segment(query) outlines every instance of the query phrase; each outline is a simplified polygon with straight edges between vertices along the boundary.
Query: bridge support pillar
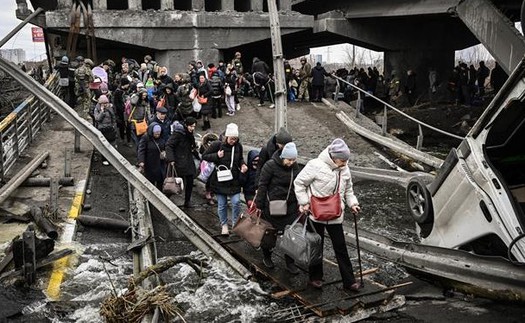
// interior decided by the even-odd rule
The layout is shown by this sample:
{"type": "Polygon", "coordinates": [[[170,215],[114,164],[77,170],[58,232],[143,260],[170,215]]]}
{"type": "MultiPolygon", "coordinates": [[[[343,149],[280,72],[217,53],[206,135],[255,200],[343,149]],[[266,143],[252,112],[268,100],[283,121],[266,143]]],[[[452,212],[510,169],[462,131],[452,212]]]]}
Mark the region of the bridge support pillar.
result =
{"type": "Polygon", "coordinates": [[[72,4],[72,1],[68,0],[57,0],[57,9],[59,10],[63,9],[67,9],[71,8],[72,4]]]}
{"type": "Polygon", "coordinates": [[[251,10],[254,11],[263,11],[263,0],[250,0],[251,2],[251,10]]]}
{"type": "Polygon", "coordinates": [[[103,10],[107,10],[107,1],[109,0],[93,0],[93,9],[103,10]]]}
{"type": "Polygon", "coordinates": [[[165,66],[168,68],[168,72],[172,77],[174,72],[186,71],[190,61],[200,59],[206,67],[208,63],[218,64],[217,63],[222,57],[222,53],[217,49],[211,49],[180,50],[157,51],[155,54],[155,59],[159,64],[161,66],[165,66]]]}
{"type": "Polygon", "coordinates": [[[224,11],[234,11],[234,0],[221,0],[221,10],[224,11]]]}
{"type": "Polygon", "coordinates": [[[161,0],[161,10],[174,10],[174,1],[172,0],[161,0]]]}
{"type": "Polygon", "coordinates": [[[416,73],[416,91],[418,95],[427,92],[430,85],[428,76],[430,67],[434,67],[438,74],[438,79],[442,82],[447,81],[453,69],[454,65],[455,50],[451,49],[440,50],[436,49],[432,50],[412,49],[400,51],[385,51],[384,56],[384,64],[385,78],[390,77],[393,70],[396,70],[396,75],[400,78],[403,90],[409,68],[416,73]]]}
{"type": "Polygon", "coordinates": [[[201,11],[205,10],[205,0],[192,0],[192,9],[197,11],[201,11]]]}
{"type": "Polygon", "coordinates": [[[131,10],[142,10],[142,4],[141,0],[128,0],[128,9],[131,10]]]}
{"type": "Polygon", "coordinates": [[[291,9],[291,0],[279,0],[279,10],[282,11],[290,11],[291,9]]]}

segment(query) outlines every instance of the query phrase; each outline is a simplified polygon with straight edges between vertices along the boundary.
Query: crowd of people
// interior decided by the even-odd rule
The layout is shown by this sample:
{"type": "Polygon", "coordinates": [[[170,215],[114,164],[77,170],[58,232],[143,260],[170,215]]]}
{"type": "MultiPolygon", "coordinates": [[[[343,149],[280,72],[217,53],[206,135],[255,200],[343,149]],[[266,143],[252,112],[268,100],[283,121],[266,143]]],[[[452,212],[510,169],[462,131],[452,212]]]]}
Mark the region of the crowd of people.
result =
{"type": "MultiPolygon", "coordinates": [[[[217,204],[218,222],[222,235],[228,235],[241,214],[241,193],[247,204],[261,210],[262,216],[281,232],[299,217],[307,216],[313,223],[313,230],[319,234],[323,243],[325,230],[329,234],[342,278],[344,288],[351,291],[359,290],[347,250],[342,226],[345,205],[355,214],[359,213],[360,207],[354,194],[351,176],[347,163],[351,152],[343,139],[336,139],[300,171],[296,163],[298,152],[290,134],[282,128],[272,136],[261,150],[250,151],[246,162],[237,124],[230,122],[220,135],[208,133],[204,136],[200,147],[196,144],[195,131],[199,122],[203,131],[210,129],[212,120],[224,116],[233,117],[240,108],[239,97],[253,94],[259,98],[259,107],[270,101],[269,108],[273,108],[274,80],[268,64],[254,56],[250,74],[244,70],[241,53],[237,52],[230,62],[209,63],[206,67],[201,60],[189,61],[187,71],[170,75],[167,68],[156,63],[148,54],[141,63],[122,56],[119,70],[113,60],[107,60],[96,66],[91,59],[78,56],[71,62],[65,55],[56,66],[63,99],[83,117],[91,121],[112,145],[127,145],[136,149],[137,166],[147,179],[160,189],[167,175],[182,178],[184,189],[184,208],[192,208],[193,183],[198,176],[206,185],[205,197],[209,205],[217,204]],[[310,198],[314,196],[328,196],[336,193],[342,210],[340,216],[329,220],[320,220],[311,213],[310,198]],[[285,200],[287,206],[284,214],[272,214],[270,202],[274,200],[285,200]],[[229,200],[232,210],[228,213],[229,200]],[[202,177],[205,170],[208,176],[202,177]]],[[[416,74],[408,70],[403,86],[395,70],[387,81],[376,68],[360,69],[355,68],[349,71],[339,70],[334,74],[381,98],[385,97],[393,101],[404,94],[412,105],[416,98],[416,74]]],[[[293,69],[287,60],[284,64],[288,101],[322,101],[326,78],[331,76],[319,62],[313,68],[306,58],[301,58],[299,69],[293,69]]],[[[477,93],[483,93],[488,70],[482,63],[478,70],[467,69],[460,64],[454,77],[458,98],[468,104],[473,86],[477,86],[477,93]]],[[[310,286],[323,288],[323,263],[312,263],[309,268],[310,286]]],[[[274,267],[271,248],[262,246],[263,264],[270,269],[274,267]]],[[[286,270],[293,275],[300,273],[291,257],[285,256],[286,270]]],[[[432,89],[437,86],[437,77],[430,69],[429,78],[432,89]]],[[[501,86],[493,70],[493,87],[501,86]]]]}
{"type": "MultiPolygon", "coordinates": [[[[247,204],[260,210],[263,217],[281,232],[299,217],[308,217],[314,224],[312,229],[320,235],[323,241],[325,228],[331,238],[343,280],[343,288],[355,291],[360,288],[355,279],[345,243],[342,225],[344,214],[330,221],[321,221],[309,213],[311,195],[322,196],[337,190],[340,194],[336,204],[347,205],[354,214],[359,212],[358,202],[353,192],[352,181],[347,163],[351,152],[343,139],[336,139],[301,171],[296,163],[298,152],[291,135],[283,128],[273,135],[261,150],[255,149],[248,152],[246,162],[238,125],[231,121],[220,135],[206,133],[199,148],[195,139],[195,130],[200,117],[203,130],[209,130],[211,119],[223,117],[223,106],[227,116],[233,116],[240,109],[239,96],[254,93],[259,97],[259,105],[264,105],[267,100],[272,101],[272,77],[268,65],[257,58],[253,58],[252,73],[244,73],[240,52],[228,63],[208,64],[206,69],[200,60],[189,62],[188,71],[170,76],[166,67],[159,66],[147,55],[140,64],[130,58],[122,58],[120,71],[114,71],[115,63],[109,59],[96,67],[89,58],[78,57],[72,62],[64,56],[57,66],[62,97],[67,103],[76,108],[79,114],[92,122],[112,145],[123,144],[136,148],[138,169],[160,190],[167,175],[182,178],[184,190],[184,208],[192,208],[193,183],[197,177],[205,183],[207,204],[216,206],[221,234],[228,235],[238,220],[241,212],[241,195],[247,204]],[[285,214],[274,214],[269,206],[271,200],[286,200],[285,214]]],[[[323,91],[324,77],[329,75],[319,63],[314,68],[303,58],[300,69],[285,68],[292,100],[321,100],[323,91]]],[[[322,289],[323,269],[322,263],[312,263],[309,268],[310,286],[322,289]]],[[[262,247],[263,264],[270,269],[275,267],[272,258],[272,248],[262,247]]],[[[299,270],[290,256],[285,256],[287,271],[294,276],[299,270]]]]}

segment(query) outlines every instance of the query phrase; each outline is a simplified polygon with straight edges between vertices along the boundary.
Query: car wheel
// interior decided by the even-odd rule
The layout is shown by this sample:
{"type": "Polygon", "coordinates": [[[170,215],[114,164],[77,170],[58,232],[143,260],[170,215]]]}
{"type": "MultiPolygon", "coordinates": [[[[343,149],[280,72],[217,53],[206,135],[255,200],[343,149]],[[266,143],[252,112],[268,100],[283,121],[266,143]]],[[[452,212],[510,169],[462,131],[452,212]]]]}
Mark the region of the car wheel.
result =
{"type": "Polygon", "coordinates": [[[430,193],[423,182],[418,179],[412,179],[409,183],[407,187],[407,204],[411,215],[416,223],[420,224],[431,223],[433,220],[433,213],[432,202],[430,193]]]}

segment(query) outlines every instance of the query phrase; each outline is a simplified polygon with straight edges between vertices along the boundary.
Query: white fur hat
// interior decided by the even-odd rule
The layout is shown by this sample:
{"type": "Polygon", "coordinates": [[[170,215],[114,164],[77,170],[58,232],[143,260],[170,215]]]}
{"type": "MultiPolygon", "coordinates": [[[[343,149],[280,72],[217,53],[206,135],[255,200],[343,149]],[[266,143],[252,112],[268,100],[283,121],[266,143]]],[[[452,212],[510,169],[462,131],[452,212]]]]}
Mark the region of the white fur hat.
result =
{"type": "Polygon", "coordinates": [[[226,126],[225,136],[230,137],[238,137],[239,135],[238,127],[235,123],[231,123],[226,126]]]}

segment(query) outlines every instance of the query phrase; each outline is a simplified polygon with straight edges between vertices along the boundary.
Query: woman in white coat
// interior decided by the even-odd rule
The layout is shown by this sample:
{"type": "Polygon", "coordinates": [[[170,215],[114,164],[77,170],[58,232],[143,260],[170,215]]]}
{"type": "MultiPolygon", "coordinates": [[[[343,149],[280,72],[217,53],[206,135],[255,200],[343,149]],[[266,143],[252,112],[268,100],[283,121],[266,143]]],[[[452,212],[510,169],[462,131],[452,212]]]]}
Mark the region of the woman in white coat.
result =
{"type": "MultiPolygon", "coordinates": [[[[355,215],[361,210],[354,194],[350,171],[347,164],[350,157],[350,151],[344,140],[337,138],[313,160],[309,161],[294,181],[295,190],[300,212],[310,212],[310,198],[312,194],[317,197],[326,197],[334,194],[339,186],[341,209],[341,215],[329,221],[316,220],[315,216],[311,214],[309,216],[313,223],[315,230],[321,236],[323,246],[325,228],[331,239],[343,283],[343,289],[356,292],[361,286],[356,281],[346,245],[343,229],[344,209],[345,203],[355,215]]],[[[309,284],[316,288],[322,288],[323,282],[323,262],[316,264],[312,264],[309,269],[309,284]]]]}

